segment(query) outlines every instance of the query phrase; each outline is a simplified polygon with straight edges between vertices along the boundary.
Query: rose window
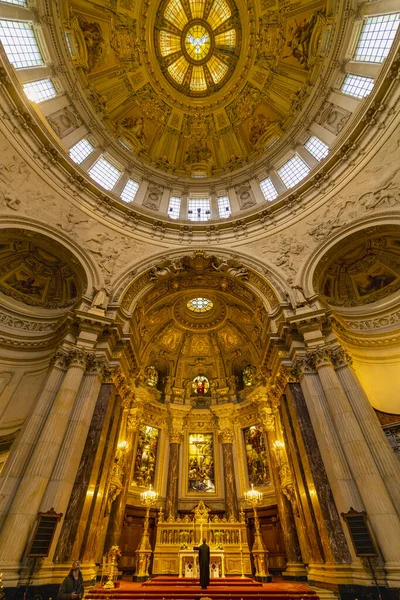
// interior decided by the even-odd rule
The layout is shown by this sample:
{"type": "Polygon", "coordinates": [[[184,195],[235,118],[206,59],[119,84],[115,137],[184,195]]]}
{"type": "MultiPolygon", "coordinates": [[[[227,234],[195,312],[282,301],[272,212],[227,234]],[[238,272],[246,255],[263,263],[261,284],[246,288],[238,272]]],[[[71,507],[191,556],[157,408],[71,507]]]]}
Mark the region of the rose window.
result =
{"type": "Polygon", "coordinates": [[[156,49],[162,70],[169,81],[180,91],[190,96],[204,96],[220,89],[226,82],[234,70],[239,55],[240,27],[237,10],[231,0],[164,0],[161,5],[155,28],[156,49]]]}
{"type": "Polygon", "coordinates": [[[193,312],[198,313],[204,313],[210,311],[213,307],[213,302],[209,299],[202,297],[197,297],[189,300],[187,304],[187,308],[193,312]]]}

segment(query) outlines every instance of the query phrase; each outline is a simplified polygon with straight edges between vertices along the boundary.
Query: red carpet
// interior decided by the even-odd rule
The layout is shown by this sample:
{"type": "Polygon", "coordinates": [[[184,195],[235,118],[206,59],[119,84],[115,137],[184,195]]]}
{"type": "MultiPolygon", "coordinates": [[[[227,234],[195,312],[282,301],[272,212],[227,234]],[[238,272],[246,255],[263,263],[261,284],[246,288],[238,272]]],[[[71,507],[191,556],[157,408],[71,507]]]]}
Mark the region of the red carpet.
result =
{"type": "Polygon", "coordinates": [[[120,587],[112,590],[99,588],[93,588],[85,595],[85,600],[194,600],[198,598],[210,598],[214,600],[222,600],[227,599],[240,600],[318,600],[318,596],[305,584],[294,582],[259,583],[249,578],[231,577],[223,579],[213,579],[207,590],[201,590],[198,579],[180,578],[173,576],[159,576],[143,583],[120,582],[120,587]]]}

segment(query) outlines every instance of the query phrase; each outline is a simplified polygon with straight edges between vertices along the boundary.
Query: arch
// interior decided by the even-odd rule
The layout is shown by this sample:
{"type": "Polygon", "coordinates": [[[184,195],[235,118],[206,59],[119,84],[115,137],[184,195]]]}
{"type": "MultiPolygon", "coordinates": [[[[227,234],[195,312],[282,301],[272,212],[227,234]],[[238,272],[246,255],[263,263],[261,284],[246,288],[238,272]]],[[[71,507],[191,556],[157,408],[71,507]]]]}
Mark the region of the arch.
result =
{"type": "Polygon", "coordinates": [[[1,223],[0,232],[10,229],[33,232],[31,234],[39,234],[57,243],[71,253],[85,273],[86,280],[86,284],[85,288],[82,292],[82,297],[90,298],[94,290],[101,288],[104,284],[104,280],[103,275],[97,264],[93,260],[89,254],[82,248],[82,246],[64,233],[60,233],[57,229],[36,219],[18,216],[17,218],[9,215],[1,215],[1,223]]]}
{"type": "Polygon", "coordinates": [[[113,283],[114,294],[113,303],[120,304],[125,298],[125,311],[136,300],[144,294],[151,282],[150,275],[150,269],[160,263],[170,260],[179,260],[186,256],[194,255],[197,251],[208,256],[215,256],[222,260],[234,260],[243,265],[249,271],[249,277],[245,284],[262,298],[270,314],[273,314],[279,310],[281,304],[287,302],[287,296],[289,289],[285,280],[277,272],[274,268],[268,267],[260,261],[245,254],[211,246],[206,249],[186,247],[161,254],[154,255],[140,263],[136,262],[129,266],[113,283]]]}
{"type": "Polygon", "coordinates": [[[400,227],[400,218],[397,214],[392,214],[372,215],[371,217],[365,218],[355,221],[349,225],[342,228],[319,244],[313,251],[305,262],[303,267],[299,272],[296,278],[295,282],[302,286],[307,297],[318,295],[318,291],[314,285],[314,280],[317,269],[321,267],[321,261],[326,261],[330,250],[339,243],[348,240],[356,234],[367,230],[376,227],[378,232],[380,227],[400,227]]]}

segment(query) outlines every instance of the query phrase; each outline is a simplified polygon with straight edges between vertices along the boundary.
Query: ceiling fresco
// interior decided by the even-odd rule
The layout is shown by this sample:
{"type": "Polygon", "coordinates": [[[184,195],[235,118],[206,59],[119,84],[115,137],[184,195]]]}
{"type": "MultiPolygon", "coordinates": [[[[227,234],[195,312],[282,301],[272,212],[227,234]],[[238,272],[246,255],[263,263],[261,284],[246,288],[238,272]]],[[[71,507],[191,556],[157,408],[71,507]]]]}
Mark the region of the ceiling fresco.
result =
{"type": "Polygon", "coordinates": [[[59,244],[42,236],[26,235],[18,230],[5,230],[0,239],[0,291],[4,294],[13,298],[25,304],[46,308],[61,308],[71,306],[80,296],[86,284],[86,277],[84,271],[73,255],[59,244]]]}
{"type": "Polygon", "coordinates": [[[64,30],[73,49],[72,61],[95,109],[114,136],[134,155],[163,171],[186,177],[216,176],[245,165],[266,152],[290,127],[301,110],[312,85],[317,82],[329,36],[331,21],[325,2],[279,2],[275,0],[249,2],[228,0],[164,0],[157,2],[86,0],[63,0],[64,30]]]}
{"type": "Polygon", "coordinates": [[[318,281],[317,288],[330,304],[341,306],[357,306],[374,302],[392,294],[400,289],[400,232],[388,233],[384,232],[370,232],[370,236],[363,232],[363,240],[358,240],[356,236],[346,245],[341,244],[331,250],[317,269],[314,279],[318,281]]]}

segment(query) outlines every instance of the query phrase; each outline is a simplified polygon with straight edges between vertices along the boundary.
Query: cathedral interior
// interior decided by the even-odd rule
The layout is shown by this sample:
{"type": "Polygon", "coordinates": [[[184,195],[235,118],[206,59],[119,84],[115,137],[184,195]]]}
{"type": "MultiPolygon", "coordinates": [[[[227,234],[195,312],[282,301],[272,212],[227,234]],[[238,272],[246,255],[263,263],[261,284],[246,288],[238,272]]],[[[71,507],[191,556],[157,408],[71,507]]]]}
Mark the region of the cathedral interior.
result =
{"type": "Polygon", "coordinates": [[[164,586],[180,584],[181,598],[193,599],[184,586],[198,578],[195,547],[205,538],[210,547],[210,598],[311,598],[325,600],[400,600],[400,5],[391,0],[0,0],[0,600],[47,600],[55,597],[74,560],[80,560],[87,598],[179,598],[164,586]]]}

